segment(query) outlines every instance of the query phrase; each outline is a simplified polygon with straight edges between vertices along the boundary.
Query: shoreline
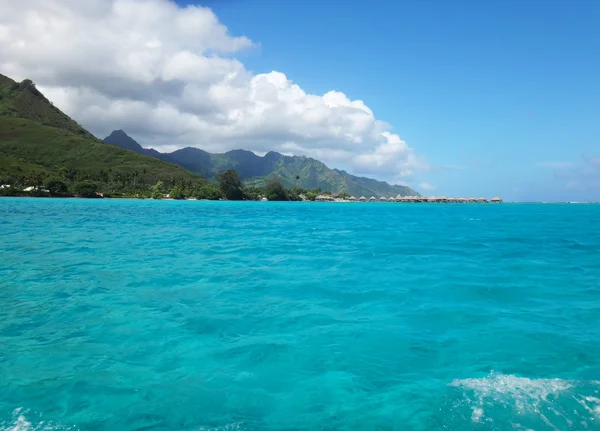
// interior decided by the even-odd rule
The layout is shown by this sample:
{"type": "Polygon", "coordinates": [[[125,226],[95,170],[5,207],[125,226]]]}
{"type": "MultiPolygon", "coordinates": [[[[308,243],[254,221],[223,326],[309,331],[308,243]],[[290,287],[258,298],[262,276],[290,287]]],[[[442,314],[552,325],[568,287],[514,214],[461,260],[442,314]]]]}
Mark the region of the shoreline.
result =
{"type": "MultiPolygon", "coordinates": [[[[378,201],[367,202],[343,200],[321,201],[312,201],[308,200],[300,201],[272,201],[250,200],[229,200],[221,199],[217,200],[199,199],[177,199],[167,198],[161,199],[126,197],[116,197],[91,198],[71,196],[0,196],[0,199],[4,198],[21,199],[41,199],[64,200],[70,199],[77,200],[92,200],[131,201],[187,201],[210,202],[258,202],[262,203],[269,202],[305,203],[326,204],[452,204],[488,205],[493,203],[491,201],[485,202],[433,202],[424,200],[416,202],[406,201],[378,201]]],[[[600,202],[559,201],[555,202],[539,202],[531,201],[525,202],[509,201],[493,202],[494,203],[511,204],[562,205],[600,205],[600,202]]]]}

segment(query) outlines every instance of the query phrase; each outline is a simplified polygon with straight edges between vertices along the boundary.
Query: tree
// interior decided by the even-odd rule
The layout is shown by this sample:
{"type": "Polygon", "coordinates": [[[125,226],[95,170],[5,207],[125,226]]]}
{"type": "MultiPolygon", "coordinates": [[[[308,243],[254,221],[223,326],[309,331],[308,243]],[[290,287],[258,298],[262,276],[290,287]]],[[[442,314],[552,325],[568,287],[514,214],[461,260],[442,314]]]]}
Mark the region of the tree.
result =
{"type": "Polygon", "coordinates": [[[341,199],[347,199],[351,196],[349,194],[345,192],[342,192],[337,196],[341,199]]]}
{"type": "Polygon", "coordinates": [[[222,193],[220,188],[216,184],[210,183],[201,186],[196,189],[195,194],[195,198],[203,200],[217,200],[222,197],[222,193]]]}
{"type": "Polygon", "coordinates": [[[234,170],[227,170],[222,172],[217,175],[217,179],[221,190],[226,199],[231,200],[243,200],[244,196],[242,183],[239,178],[238,173],[234,170]]]}
{"type": "Polygon", "coordinates": [[[60,196],[64,195],[68,193],[68,189],[66,184],[59,178],[54,177],[46,180],[45,186],[48,190],[51,196],[60,196]]]}
{"type": "Polygon", "coordinates": [[[97,187],[95,183],[88,181],[83,181],[76,183],[73,187],[75,194],[81,197],[90,198],[97,197],[96,193],[97,187]]]}
{"type": "Polygon", "coordinates": [[[179,186],[175,186],[171,191],[169,195],[170,198],[178,200],[185,199],[185,197],[186,197],[183,189],[179,186]]]}
{"type": "Polygon", "coordinates": [[[245,199],[248,200],[258,200],[260,199],[262,194],[263,194],[263,190],[257,187],[251,186],[252,187],[247,187],[244,189],[245,199]]]}
{"type": "Polygon", "coordinates": [[[302,188],[295,187],[294,188],[286,190],[286,193],[288,200],[293,201],[300,201],[303,199],[299,196],[302,194],[305,194],[305,192],[302,188]]]}
{"type": "Polygon", "coordinates": [[[314,201],[318,195],[318,193],[314,191],[307,191],[305,195],[308,201],[314,201]]]}
{"type": "Polygon", "coordinates": [[[152,192],[159,192],[163,194],[165,193],[165,186],[163,182],[164,181],[158,181],[152,188],[152,192]]]}
{"type": "Polygon", "coordinates": [[[266,185],[264,190],[267,198],[270,201],[287,201],[288,197],[286,191],[279,180],[273,179],[266,185]]]}
{"type": "Polygon", "coordinates": [[[296,180],[296,187],[298,190],[299,186],[299,182],[300,176],[298,175],[297,174],[295,178],[296,180]]]}
{"type": "Polygon", "coordinates": [[[28,178],[27,181],[30,185],[35,187],[39,187],[43,184],[45,176],[46,175],[42,172],[38,171],[31,172],[28,178]]]}

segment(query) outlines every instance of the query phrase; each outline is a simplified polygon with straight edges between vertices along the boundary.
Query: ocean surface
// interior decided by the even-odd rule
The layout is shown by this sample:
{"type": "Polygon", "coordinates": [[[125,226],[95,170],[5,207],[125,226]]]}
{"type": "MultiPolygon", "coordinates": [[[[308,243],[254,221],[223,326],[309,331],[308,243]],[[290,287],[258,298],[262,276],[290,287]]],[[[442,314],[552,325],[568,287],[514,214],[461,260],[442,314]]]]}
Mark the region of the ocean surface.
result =
{"type": "Polygon", "coordinates": [[[362,204],[26,199],[1,198],[0,203],[0,431],[80,430],[277,431],[316,430],[600,430],[600,205],[520,204],[362,204]]]}

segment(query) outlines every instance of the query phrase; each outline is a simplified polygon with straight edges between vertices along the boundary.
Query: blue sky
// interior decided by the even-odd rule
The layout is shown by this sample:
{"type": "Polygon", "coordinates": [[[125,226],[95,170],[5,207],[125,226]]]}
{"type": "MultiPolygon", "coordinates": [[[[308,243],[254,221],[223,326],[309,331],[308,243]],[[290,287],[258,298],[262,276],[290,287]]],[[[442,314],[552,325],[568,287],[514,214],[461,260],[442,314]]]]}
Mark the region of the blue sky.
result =
{"type": "Polygon", "coordinates": [[[0,72],[18,80],[30,78],[53,103],[97,136],[106,137],[114,129],[123,129],[142,145],[166,152],[192,145],[215,153],[243,147],[261,154],[270,151],[310,156],[352,173],[405,184],[426,195],[501,197],[520,201],[600,201],[600,0],[395,0],[391,1],[205,0],[201,2],[162,0],[5,0],[0,3],[0,72]]]}
{"type": "Polygon", "coordinates": [[[279,70],[309,93],[322,94],[333,89],[344,92],[349,98],[362,100],[432,166],[430,171],[420,176],[435,189],[423,193],[450,195],[497,195],[516,200],[600,200],[600,6],[600,2],[580,0],[562,1],[349,1],[211,0],[193,3],[210,7],[233,35],[244,35],[260,45],[235,56],[254,74],[279,70]]]}

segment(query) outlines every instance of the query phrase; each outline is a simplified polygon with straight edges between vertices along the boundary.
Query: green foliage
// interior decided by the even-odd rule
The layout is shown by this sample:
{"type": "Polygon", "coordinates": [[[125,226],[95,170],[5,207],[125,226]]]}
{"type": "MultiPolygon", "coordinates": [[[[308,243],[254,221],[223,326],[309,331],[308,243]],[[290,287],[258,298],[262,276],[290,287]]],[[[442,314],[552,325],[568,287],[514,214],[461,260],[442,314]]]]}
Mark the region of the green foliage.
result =
{"type": "Polygon", "coordinates": [[[279,180],[272,179],[267,185],[264,190],[266,196],[269,201],[285,201],[289,200],[288,195],[285,189],[279,180]]]}
{"type": "Polygon", "coordinates": [[[152,192],[160,192],[158,193],[164,194],[166,190],[165,186],[163,181],[158,181],[152,188],[152,192]]]}
{"type": "Polygon", "coordinates": [[[73,191],[77,196],[87,198],[94,198],[98,196],[96,194],[97,190],[97,186],[95,183],[88,181],[84,181],[73,184],[73,191]]]}
{"type": "Polygon", "coordinates": [[[219,172],[234,169],[238,172],[239,178],[248,187],[254,187],[263,188],[272,178],[278,178],[284,187],[289,188],[320,189],[335,193],[345,192],[357,196],[365,195],[386,196],[399,194],[404,195],[418,195],[418,193],[408,187],[396,185],[363,177],[358,177],[341,170],[331,169],[321,162],[312,158],[292,156],[287,156],[274,152],[269,152],[263,158],[249,151],[241,150],[235,150],[222,154],[212,154],[197,148],[185,148],[172,153],[164,154],[148,149],[144,149],[136,142],[121,131],[115,131],[105,140],[112,144],[175,163],[199,175],[209,178],[215,178],[219,172]]]}
{"type": "Polygon", "coordinates": [[[244,190],[245,199],[248,200],[260,200],[263,194],[263,190],[257,187],[245,187],[244,190]]]}
{"type": "Polygon", "coordinates": [[[294,201],[300,201],[303,199],[299,196],[302,194],[305,194],[305,190],[301,189],[303,188],[294,187],[294,188],[286,190],[287,200],[294,201]]]}
{"type": "Polygon", "coordinates": [[[185,189],[197,187],[207,181],[178,166],[149,157],[104,144],[51,104],[28,79],[19,84],[0,74],[0,177],[19,187],[40,186],[50,178],[58,178],[71,189],[75,183],[90,181],[96,183],[99,192],[114,195],[138,196],[151,194],[150,187],[159,180],[163,181],[167,190],[179,185],[185,189]]]}
{"type": "Polygon", "coordinates": [[[226,199],[231,200],[243,200],[244,198],[243,186],[236,171],[232,169],[221,172],[217,175],[217,179],[221,190],[226,199]]]}
{"type": "Polygon", "coordinates": [[[195,194],[196,199],[208,200],[217,200],[221,199],[223,195],[219,187],[212,183],[206,183],[196,189],[195,194]]]}
{"type": "Polygon", "coordinates": [[[0,116],[8,116],[26,119],[41,124],[66,130],[78,135],[93,138],[93,136],[74,121],[50,103],[35,86],[33,82],[27,79],[18,84],[7,76],[0,75],[0,93],[1,97],[0,106],[0,116]]]}
{"type": "Polygon", "coordinates": [[[340,193],[339,193],[338,197],[342,199],[347,199],[351,196],[348,193],[344,192],[340,193]]]}
{"type": "MultiPolygon", "coordinates": [[[[11,184],[11,187],[8,187],[0,188],[0,196],[15,196],[19,195],[19,193],[17,189],[13,186],[11,184]]],[[[3,181],[1,184],[5,184],[3,181]]]]}
{"type": "Polygon", "coordinates": [[[307,200],[311,201],[315,201],[315,200],[318,195],[319,194],[315,191],[307,191],[305,195],[307,200]]]}
{"type": "Polygon", "coordinates": [[[172,199],[180,200],[186,198],[186,194],[181,186],[176,186],[170,191],[169,196],[172,199]]]}
{"type": "Polygon", "coordinates": [[[68,189],[67,185],[63,182],[61,178],[51,177],[45,181],[45,186],[48,190],[51,196],[63,196],[68,194],[68,189]]]}
{"type": "Polygon", "coordinates": [[[151,194],[152,199],[162,199],[164,198],[164,194],[161,192],[157,190],[153,190],[151,194]]]}

